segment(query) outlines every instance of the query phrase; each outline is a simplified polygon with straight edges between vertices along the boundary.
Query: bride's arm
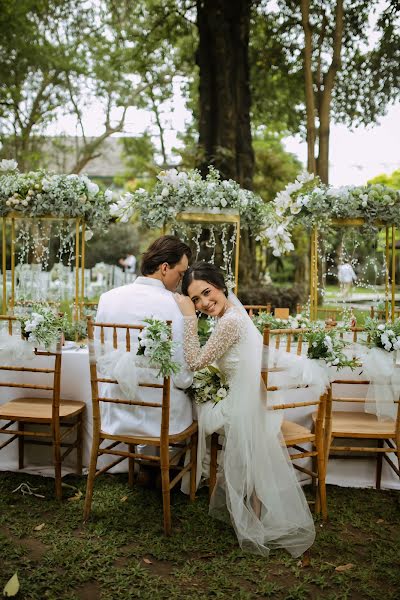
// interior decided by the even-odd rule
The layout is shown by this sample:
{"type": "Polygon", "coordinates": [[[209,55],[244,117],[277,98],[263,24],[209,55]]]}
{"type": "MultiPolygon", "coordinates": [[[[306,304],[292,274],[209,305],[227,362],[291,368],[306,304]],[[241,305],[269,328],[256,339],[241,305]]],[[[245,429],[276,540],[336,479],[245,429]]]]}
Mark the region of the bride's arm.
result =
{"type": "Polygon", "coordinates": [[[196,316],[184,317],[184,351],[185,359],[189,367],[194,371],[211,364],[218,359],[235,343],[239,340],[241,329],[241,319],[234,313],[226,316],[219,320],[216,327],[205,345],[201,347],[199,342],[196,316]]]}

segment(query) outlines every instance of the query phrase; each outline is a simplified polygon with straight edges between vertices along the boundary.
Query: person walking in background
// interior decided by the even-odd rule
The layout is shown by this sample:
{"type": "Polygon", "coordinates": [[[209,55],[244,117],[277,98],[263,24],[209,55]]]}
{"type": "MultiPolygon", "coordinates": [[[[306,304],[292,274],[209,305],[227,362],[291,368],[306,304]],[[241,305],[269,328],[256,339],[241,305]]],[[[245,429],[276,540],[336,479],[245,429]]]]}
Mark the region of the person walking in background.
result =
{"type": "Polygon", "coordinates": [[[341,293],[343,298],[346,299],[349,297],[353,281],[357,281],[357,276],[351,264],[349,263],[343,263],[338,265],[338,279],[340,286],[341,293]]]}

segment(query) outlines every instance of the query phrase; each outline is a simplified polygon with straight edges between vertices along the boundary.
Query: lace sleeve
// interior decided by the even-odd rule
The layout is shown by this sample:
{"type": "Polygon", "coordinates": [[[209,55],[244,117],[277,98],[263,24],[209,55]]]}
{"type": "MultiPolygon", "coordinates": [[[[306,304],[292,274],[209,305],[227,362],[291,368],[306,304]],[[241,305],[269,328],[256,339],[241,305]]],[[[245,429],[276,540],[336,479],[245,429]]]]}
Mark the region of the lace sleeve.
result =
{"type": "Polygon", "coordinates": [[[185,359],[188,365],[193,371],[201,369],[206,366],[211,364],[219,358],[235,343],[240,339],[242,328],[242,319],[236,313],[225,316],[219,320],[217,325],[206,344],[201,348],[197,330],[197,317],[184,317],[184,351],[185,359]]]}

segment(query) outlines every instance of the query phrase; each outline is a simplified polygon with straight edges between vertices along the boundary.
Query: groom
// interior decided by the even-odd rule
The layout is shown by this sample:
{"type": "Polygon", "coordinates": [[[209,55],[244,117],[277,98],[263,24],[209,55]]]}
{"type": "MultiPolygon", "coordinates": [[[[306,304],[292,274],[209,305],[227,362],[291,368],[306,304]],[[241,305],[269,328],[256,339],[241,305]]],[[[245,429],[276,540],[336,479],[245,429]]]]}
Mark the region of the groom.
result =
{"type": "MultiPolygon", "coordinates": [[[[188,370],[183,357],[183,318],[173,296],[188,266],[191,255],[191,249],[178,238],[171,235],[165,235],[154,241],[143,255],[141,266],[141,275],[133,283],[113,289],[101,295],[95,322],[130,324],[142,324],[145,318],[153,317],[158,319],[172,321],[173,340],[178,343],[173,359],[181,364],[180,372],[172,377],[170,403],[170,434],[178,433],[188,427],[192,422],[192,406],[190,400],[184,391],[192,382],[192,372],[188,370]]],[[[106,403],[102,412],[102,429],[108,433],[115,434],[154,436],[160,436],[161,410],[157,408],[129,407],[106,403]]],[[[160,390],[138,387],[138,400],[161,402],[160,390]]],[[[102,384],[110,387],[105,393],[111,395],[111,384],[102,384]]]]}

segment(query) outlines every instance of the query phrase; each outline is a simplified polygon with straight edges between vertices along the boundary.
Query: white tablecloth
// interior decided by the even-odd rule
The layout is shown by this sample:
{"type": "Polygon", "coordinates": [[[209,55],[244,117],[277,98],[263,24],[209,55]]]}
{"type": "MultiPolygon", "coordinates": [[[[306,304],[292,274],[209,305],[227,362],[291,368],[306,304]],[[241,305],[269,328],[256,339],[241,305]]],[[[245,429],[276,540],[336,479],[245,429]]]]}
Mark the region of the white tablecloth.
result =
{"type": "MultiPolygon", "coordinates": [[[[92,434],[91,392],[88,355],[87,349],[68,349],[63,351],[61,382],[61,398],[79,400],[86,402],[86,411],[84,422],[83,464],[87,467],[89,463],[92,434]]],[[[327,483],[352,487],[374,487],[376,458],[363,458],[329,459],[327,483]]],[[[51,448],[27,445],[25,449],[25,470],[29,472],[53,475],[51,464],[51,448]]],[[[16,441],[0,451],[0,470],[18,471],[18,445],[16,441]]],[[[285,416],[306,426],[311,426],[311,415],[316,407],[299,407],[285,416]]],[[[382,488],[400,489],[400,481],[384,460],[382,476],[382,488]]],[[[17,395],[23,395],[24,390],[20,390],[0,387],[0,404],[17,395]]],[[[65,460],[63,472],[73,472],[75,457],[73,451],[65,460]]],[[[310,389],[297,390],[298,401],[310,399],[310,389]]],[[[346,369],[338,373],[341,378],[357,377],[359,372],[346,369]]],[[[347,390],[352,394],[365,394],[364,386],[347,386],[347,390]]],[[[341,405],[340,410],[361,410],[362,406],[358,404],[352,406],[348,405],[341,405]]],[[[115,468],[121,471],[126,471],[128,463],[124,461],[115,468]]],[[[0,372],[1,381],[10,380],[8,372],[0,372]]],[[[341,393],[346,393],[346,386],[342,386],[341,393]]],[[[4,434],[0,439],[0,443],[6,440],[4,434]]],[[[40,378],[46,377],[40,374],[40,378]]]]}

